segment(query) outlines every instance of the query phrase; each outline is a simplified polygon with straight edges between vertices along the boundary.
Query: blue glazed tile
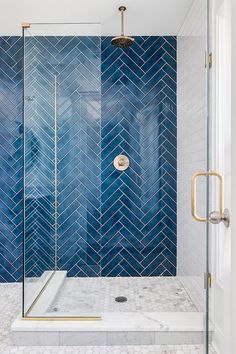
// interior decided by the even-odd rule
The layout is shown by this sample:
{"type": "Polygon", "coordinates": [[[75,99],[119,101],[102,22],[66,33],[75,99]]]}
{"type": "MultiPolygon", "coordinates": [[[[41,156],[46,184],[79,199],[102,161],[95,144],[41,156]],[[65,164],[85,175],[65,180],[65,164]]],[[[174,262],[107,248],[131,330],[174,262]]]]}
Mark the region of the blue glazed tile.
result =
{"type": "Polygon", "coordinates": [[[142,194],[142,190],[141,189],[136,182],[132,178],[131,179],[127,173],[122,173],[120,178],[125,185],[132,190],[135,195],[140,198],[142,194]]]}
{"type": "Polygon", "coordinates": [[[125,215],[121,214],[121,218],[120,221],[124,228],[126,228],[132,233],[133,233],[138,240],[142,240],[143,235],[141,231],[136,227],[137,226],[133,224],[125,215]]]}
{"type": "MultiPolygon", "coordinates": [[[[169,44],[168,41],[164,41],[166,42],[163,45],[163,47],[168,55],[172,56],[172,59],[173,57],[176,61],[176,48],[169,44]]],[[[168,64],[170,63],[167,60],[168,64]]]]}
{"type": "Polygon", "coordinates": [[[139,262],[137,267],[136,264],[132,265],[128,262],[126,261],[124,257],[123,258],[121,262],[120,261],[120,265],[123,269],[127,270],[126,271],[129,275],[129,276],[133,277],[141,275],[140,274],[140,266],[139,262]],[[139,269],[136,269],[137,268],[139,269]]]}
{"type": "Polygon", "coordinates": [[[165,41],[164,37],[155,37],[154,41],[148,48],[147,45],[148,41],[146,41],[145,46],[146,50],[142,56],[142,58],[145,62],[149,63],[151,58],[152,61],[154,60],[152,58],[155,57],[155,61],[159,60],[161,57],[163,53],[165,53],[166,52],[162,49],[162,45],[166,42],[165,41]]]}
{"type": "Polygon", "coordinates": [[[110,262],[103,265],[103,263],[101,260],[103,271],[103,276],[108,276],[110,272],[114,271],[114,268],[116,268],[122,260],[122,258],[120,254],[116,254],[111,260],[110,262]]]}
{"type": "Polygon", "coordinates": [[[160,220],[157,219],[158,222],[157,223],[152,230],[147,233],[148,234],[143,234],[143,236],[141,240],[142,242],[145,246],[149,244],[152,239],[156,237],[159,233],[161,233],[163,229],[165,226],[165,221],[163,218],[160,220]]]}
{"type": "Polygon", "coordinates": [[[127,207],[123,205],[120,211],[125,217],[129,219],[129,221],[135,225],[138,229],[142,229],[143,225],[143,224],[139,219],[138,214],[136,214],[134,208],[132,211],[127,207]]]}
{"type": "Polygon", "coordinates": [[[121,194],[121,198],[120,199],[124,206],[134,213],[140,220],[142,216],[142,213],[138,204],[137,206],[132,200],[132,199],[129,198],[128,195],[125,195],[121,194]]]}
{"type": "Polygon", "coordinates": [[[152,262],[147,265],[142,273],[142,276],[160,276],[163,272],[165,269],[165,268],[162,264],[162,263],[165,259],[164,255],[161,252],[152,262]]]}
{"type": "Polygon", "coordinates": [[[139,197],[134,190],[124,183],[122,183],[121,187],[120,185],[120,190],[121,190],[123,194],[133,201],[133,203],[139,207],[140,208],[141,208],[142,202],[141,197],[140,199],[140,195],[139,197]]]}
{"type": "Polygon", "coordinates": [[[122,251],[123,247],[119,244],[120,240],[120,236],[119,235],[115,235],[112,239],[112,244],[111,242],[106,245],[101,251],[101,263],[102,267],[104,267],[111,262],[115,257],[117,262],[117,255],[119,255],[118,259],[121,260],[122,258],[121,254],[119,253],[122,251]]]}
{"type": "Polygon", "coordinates": [[[170,65],[173,70],[176,70],[176,58],[174,58],[170,55],[167,53],[166,52],[163,56],[163,58],[167,63],[168,61],[168,65],[170,65]]]}
{"type": "MultiPolygon", "coordinates": [[[[165,39],[168,44],[169,42],[169,46],[170,44],[176,51],[177,44],[177,40],[176,36],[166,36],[165,39]]],[[[176,57],[176,54],[175,55],[176,57]]]]}
{"type": "Polygon", "coordinates": [[[103,208],[103,214],[101,218],[101,224],[103,225],[111,218],[113,219],[114,216],[122,206],[122,203],[118,200],[108,209],[103,208]]]}
{"type": "Polygon", "coordinates": [[[154,229],[160,221],[161,220],[162,220],[165,214],[165,211],[163,207],[155,216],[155,217],[149,219],[149,221],[142,229],[143,234],[146,235],[154,229]]]}
{"type": "Polygon", "coordinates": [[[135,96],[135,92],[132,92],[126,85],[122,85],[122,88],[120,90],[121,94],[129,101],[129,105],[127,106],[134,106],[139,112],[144,106],[144,105],[141,101],[137,91],[135,96]]]}
{"type": "MultiPolygon", "coordinates": [[[[112,174],[110,179],[108,178],[106,178],[102,184],[101,188],[102,194],[102,201],[105,197],[105,199],[115,192],[120,187],[122,183],[121,182],[120,176],[117,178],[116,179],[112,178],[113,176],[113,174],[112,174]]],[[[119,171],[118,174],[119,175],[120,175],[119,171]]]]}
{"type": "Polygon", "coordinates": [[[167,97],[171,100],[174,105],[176,106],[176,93],[170,88],[166,86],[165,86],[163,90],[163,91],[167,97]]]}
{"type": "Polygon", "coordinates": [[[150,70],[154,75],[155,73],[153,66],[155,66],[157,62],[158,62],[164,57],[165,51],[162,47],[158,47],[160,48],[153,48],[152,52],[153,51],[154,52],[153,55],[149,56],[148,57],[145,63],[142,67],[145,73],[146,72],[150,70]]]}
{"type": "Polygon", "coordinates": [[[142,80],[144,84],[148,82],[153,76],[154,75],[161,69],[166,70],[166,67],[168,67],[165,61],[161,57],[161,59],[154,63],[150,69],[143,75],[142,80]]]}
{"type": "MultiPolygon", "coordinates": [[[[167,75],[171,77],[171,79],[175,81],[176,83],[177,81],[177,75],[176,70],[175,70],[169,65],[168,65],[164,62],[163,69],[166,73],[167,75]]],[[[164,59],[162,60],[164,61],[164,59]]]]}
{"type": "Polygon", "coordinates": [[[170,275],[176,275],[176,267],[167,259],[166,258],[162,264],[165,268],[165,270],[169,272],[170,275]]]}
{"type": "MultiPolygon", "coordinates": [[[[34,111],[31,103],[26,104],[29,129],[37,124],[36,139],[27,135],[30,155],[27,156],[27,185],[35,178],[34,189],[27,187],[27,268],[27,276],[40,276],[44,270],[53,267],[54,163],[54,108],[54,75],[58,76],[58,93],[60,97],[58,107],[58,139],[59,245],[59,267],[68,271],[68,276],[167,276],[176,274],[176,37],[135,37],[135,44],[130,48],[125,50],[114,48],[110,43],[111,37],[75,37],[50,37],[28,38],[27,49],[28,78],[26,88],[26,95],[35,95],[38,107],[37,115],[30,119],[34,111]],[[113,164],[114,157],[122,153],[130,157],[130,168],[124,172],[115,171],[113,164]],[[37,63],[37,82],[34,81],[35,59],[37,63]],[[100,68],[100,46],[102,50],[102,64],[100,68]],[[100,251],[104,258],[100,260],[100,251]],[[102,96],[100,100],[100,83],[102,96]]],[[[18,37],[1,37],[0,72],[0,89],[5,99],[0,108],[2,147],[0,172],[8,179],[0,178],[1,208],[6,216],[7,227],[1,229],[0,246],[10,253],[7,262],[4,258],[1,263],[9,271],[5,274],[0,267],[0,281],[18,281],[21,277],[21,242],[22,216],[21,209],[22,187],[22,141],[20,135],[22,92],[22,39],[18,37]]]]}
{"type": "MultiPolygon", "coordinates": [[[[133,247],[140,252],[140,255],[142,254],[143,246],[142,242],[139,239],[136,234],[134,234],[126,227],[121,227],[120,233],[123,237],[121,241],[120,242],[125,245],[127,244],[130,248],[133,247]]],[[[138,257],[136,254],[136,258],[138,257]]],[[[141,260],[141,256],[140,257],[141,260]]]]}
{"type": "Polygon", "coordinates": [[[124,73],[124,75],[128,77],[128,79],[132,81],[136,86],[140,86],[139,85],[141,81],[138,75],[136,75],[136,73],[129,68],[126,64],[122,63],[121,62],[120,71],[124,73]]]}
{"type": "Polygon", "coordinates": [[[139,67],[143,64],[143,60],[139,59],[139,57],[137,57],[138,59],[136,60],[129,56],[125,54],[121,54],[123,55],[120,58],[121,62],[126,65],[129,69],[130,70],[134,72],[138,77],[142,77],[144,70],[139,67]],[[138,61],[138,65],[137,63],[138,61]]]}
{"type": "Polygon", "coordinates": [[[176,227],[176,222],[175,222],[167,216],[166,215],[163,219],[163,221],[174,234],[176,233],[176,229],[177,225],[176,227]]]}
{"type": "Polygon", "coordinates": [[[102,235],[105,233],[109,232],[111,228],[112,228],[114,224],[118,224],[117,225],[119,231],[119,226],[118,222],[121,221],[119,222],[123,221],[121,219],[122,214],[119,211],[114,214],[113,214],[112,218],[109,219],[106,223],[101,226],[100,231],[102,235]]]}
{"type": "Polygon", "coordinates": [[[170,254],[172,253],[175,258],[176,252],[176,244],[174,240],[172,241],[174,242],[171,241],[169,237],[166,237],[162,240],[164,241],[162,241],[166,248],[169,252],[170,254]]]}
{"type": "Polygon", "coordinates": [[[174,191],[176,191],[176,184],[174,178],[171,178],[173,177],[168,174],[166,172],[162,177],[163,181],[163,185],[165,181],[174,191]]]}
{"type": "Polygon", "coordinates": [[[154,45],[155,45],[155,42],[160,41],[160,46],[162,45],[163,41],[162,37],[152,36],[142,36],[138,41],[140,46],[146,51],[147,50],[154,45]]]}
{"type": "MultiPolygon", "coordinates": [[[[151,265],[149,272],[155,267],[156,263],[155,261],[158,256],[159,255],[160,255],[164,256],[163,252],[165,249],[165,247],[163,243],[161,241],[161,243],[154,248],[154,249],[148,246],[147,247],[147,253],[148,253],[145,257],[142,263],[142,264],[145,270],[147,268],[151,265]]],[[[167,257],[169,256],[167,255],[166,255],[167,257]]],[[[163,259],[162,256],[161,259],[163,259]]]]}
{"type": "Polygon", "coordinates": [[[101,251],[102,253],[102,249],[106,244],[111,243],[112,245],[113,241],[113,237],[115,237],[122,228],[123,230],[123,227],[120,222],[117,222],[117,223],[113,225],[109,228],[107,232],[103,232],[102,237],[99,243],[101,247],[101,251]]]}

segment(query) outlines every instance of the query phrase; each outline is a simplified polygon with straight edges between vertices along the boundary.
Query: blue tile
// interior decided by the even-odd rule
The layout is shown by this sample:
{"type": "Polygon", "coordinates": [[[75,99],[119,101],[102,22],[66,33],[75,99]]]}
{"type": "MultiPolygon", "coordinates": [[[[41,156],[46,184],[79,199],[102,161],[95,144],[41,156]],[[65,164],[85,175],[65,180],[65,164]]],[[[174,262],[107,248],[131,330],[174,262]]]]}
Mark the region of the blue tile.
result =
{"type": "MultiPolygon", "coordinates": [[[[74,37],[50,37],[31,38],[27,40],[28,53],[26,60],[28,64],[28,76],[26,94],[37,96],[38,114],[30,119],[34,107],[27,102],[28,115],[28,125],[31,129],[37,123],[37,129],[27,136],[29,153],[26,159],[27,165],[27,184],[35,178],[34,188],[27,188],[27,260],[27,275],[38,276],[45,270],[53,266],[54,162],[54,110],[53,106],[54,94],[53,86],[54,74],[58,75],[58,93],[61,97],[58,108],[59,159],[58,170],[59,186],[59,268],[67,270],[70,276],[155,276],[176,274],[176,64],[176,36],[159,37],[151,36],[135,37],[135,43],[131,48],[123,50],[111,46],[111,37],[74,37]],[[130,168],[123,172],[114,170],[113,158],[122,152],[130,157],[130,168]],[[37,60],[37,81],[32,80],[35,68],[34,60],[37,60]],[[100,251],[105,256],[101,262],[100,251]],[[102,50],[100,67],[100,46],[102,50]],[[44,247],[39,243],[43,240],[44,247]]],[[[0,267],[0,281],[17,281],[21,278],[22,182],[22,143],[20,125],[22,121],[22,39],[18,37],[0,37],[0,53],[0,84],[3,100],[0,110],[2,146],[0,171],[1,209],[6,217],[6,227],[1,229],[0,245],[9,256],[0,263],[9,271],[6,274],[0,267]]]]}

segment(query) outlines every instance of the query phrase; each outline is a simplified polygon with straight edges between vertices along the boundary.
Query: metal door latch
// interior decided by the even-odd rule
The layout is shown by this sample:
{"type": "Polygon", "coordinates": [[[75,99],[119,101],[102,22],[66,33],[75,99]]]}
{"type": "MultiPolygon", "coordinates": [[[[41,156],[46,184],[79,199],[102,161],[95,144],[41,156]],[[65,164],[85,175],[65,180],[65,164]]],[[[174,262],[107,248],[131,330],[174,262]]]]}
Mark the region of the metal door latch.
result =
{"type": "Polygon", "coordinates": [[[228,209],[224,209],[224,211],[222,215],[220,212],[216,211],[211,212],[209,217],[209,221],[213,224],[220,224],[218,223],[223,222],[226,227],[229,227],[230,223],[230,216],[229,211],[228,209]]]}

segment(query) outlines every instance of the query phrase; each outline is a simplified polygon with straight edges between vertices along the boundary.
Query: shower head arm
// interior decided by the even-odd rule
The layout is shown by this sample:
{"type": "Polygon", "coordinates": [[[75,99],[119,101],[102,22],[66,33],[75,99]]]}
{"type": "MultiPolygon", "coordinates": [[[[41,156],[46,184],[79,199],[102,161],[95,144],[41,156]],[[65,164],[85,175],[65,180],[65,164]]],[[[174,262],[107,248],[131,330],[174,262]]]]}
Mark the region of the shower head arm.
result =
{"type": "Polygon", "coordinates": [[[125,6],[121,6],[120,5],[119,10],[121,13],[121,36],[124,36],[124,12],[126,9],[126,7],[125,6]]]}
{"type": "Polygon", "coordinates": [[[126,9],[126,7],[125,6],[121,6],[120,5],[119,10],[121,13],[121,35],[115,37],[111,40],[111,44],[115,46],[116,47],[122,48],[126,48],[130,47],[133,43],[134,42],[134,38],[127,36],[124,33],[124,12],[126,9]]]}

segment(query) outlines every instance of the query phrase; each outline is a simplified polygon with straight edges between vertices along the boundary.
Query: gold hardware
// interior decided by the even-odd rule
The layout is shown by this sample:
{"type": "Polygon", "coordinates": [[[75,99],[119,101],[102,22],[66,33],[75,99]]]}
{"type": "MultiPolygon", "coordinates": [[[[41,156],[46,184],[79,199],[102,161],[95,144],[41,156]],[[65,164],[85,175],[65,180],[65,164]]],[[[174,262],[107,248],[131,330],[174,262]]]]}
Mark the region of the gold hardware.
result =
{"type": "Polygon", "coordinates": [[[124,6],[120,6],[119,9],[119,11],[126,11],[126,7],[124,6]]]}
{"type": "Polygon", "coordinates": [[[124,36],[124,11],[126,11],[126,7],[125,6],[121,6],[120,5],[119,10],[121,13],[121,35],[124,36]]]}
{"type": "Polygon", "coordinates": [[[211,288],[212,284],[212,278],[211,273],[204,273],[204,289],[211,288]]]}
{"type": "Polygon", "coordinates": [[[212,53],[205,52],[205,68],[210,67],[208,68],[212,68],[212,53]]]}
{"type": "Polygon", "coordinates": [[[126,11],[126,7],[125,6],[121,6],[120,5],[119,10],[121,13],[121,35],[113,38],[111,41],[112,45],[113,45],[120,48],[126,48],[130,47],[133,43],[134,42],[134,38],[127,36],[124,35],[124,12],[126,11]]]}
{"type": "Polygon", "coordinates": [[[55,271],[53,271],[53,272],[49,277],[36,297],[32,302],[28,309],[27,310],[25,314],[25,319],[32,310],[34,306],[38,301],[42,294],[44,292],[48,285],[50,281],[54,276],[55,275],[55,271]]]}
{"type": "Polygon", "coordinates": [[[96,321],[101,320],[101,317],[87,317],[83,316],[79,317],[74,316],[68,317],[69,316],[65,317],[61,316],[56,317],[50,317],[44,316],[46,317],[23,317],[20,319],[27,321],[96,321]]]}
{"type": "Polygon", "coordinates": [[[117,170],[122,171],[126,170],[129,166],[129,160],[127,156],[123,155],[119,155],[117,156],[116,156],[113,162],[114,166],[117,170]]]}
{"type": "Polygon", "coordinates": [[[215,171],[203,172],[205,171],[201,171],[196,173],[192,176],[191,187],[191,207],[192,215],[194,219],[200,222],[206,222],[208,218],[197,215],[197,208],[196,203],[197,205],[196,198],[197,190],[196,186],[197,178],[200,176],[214,176],[220,179],[220,214],[223,215],[224,213],[224,181],[223,176],[219,173],[215,171]]]}
{"type": "Polygon", "coordinates": [[[25,28],[30,28],[30,23],[26,22],[23,22],[22,24],[22,28],[27,29],[25,28]]]}
{"type": "Polygon", "coordinates": [[[212,57],[212,53],[209,53],[208,58],[208,62],[209,68],[212,68],[212,62],[213,58],[212,57]]]}

